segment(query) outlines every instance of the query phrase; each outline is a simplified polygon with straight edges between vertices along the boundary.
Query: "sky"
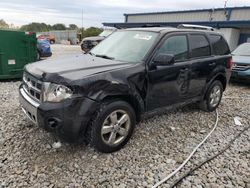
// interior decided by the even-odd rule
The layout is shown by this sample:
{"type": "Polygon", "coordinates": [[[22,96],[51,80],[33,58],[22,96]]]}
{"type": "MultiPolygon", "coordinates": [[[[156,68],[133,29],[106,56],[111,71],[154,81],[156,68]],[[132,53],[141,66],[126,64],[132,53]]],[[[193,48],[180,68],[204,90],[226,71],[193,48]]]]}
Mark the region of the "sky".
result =
{"type": "MultiPolygon", "coordinates": [[[[19,26],[33,22],[43,22],[48,24],[63,23],[66,25],[75,24],[79,26],[87,27],[94,26],[101,27],[103,22],[124,22],[124,13],[154,12],[162,11],[183,10],[197,9],[214,8],[219,8],[224,7],[225,0],[177,0],[173,1],[167,0],[91,0],[44,0],[40,1],[34,0],[0,0],[0,19],[4,19],[7,23],[11,23],[17,26],[19,26]]],[[[227,5],[228,7],[243,6],[250,6],[250,0],[228,0],[227,5]]]]}

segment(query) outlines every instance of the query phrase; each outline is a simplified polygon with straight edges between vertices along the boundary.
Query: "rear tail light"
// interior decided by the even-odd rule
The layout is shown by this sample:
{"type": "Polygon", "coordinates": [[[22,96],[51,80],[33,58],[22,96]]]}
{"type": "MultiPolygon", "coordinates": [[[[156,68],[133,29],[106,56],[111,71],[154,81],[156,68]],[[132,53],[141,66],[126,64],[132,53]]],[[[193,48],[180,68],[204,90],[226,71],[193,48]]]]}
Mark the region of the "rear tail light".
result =
{"type": "Polygon", "coordinates": [[[232,70],[233,66],[234,62],[233,64],[233,60],[231,56],[227,61],[227,68],[231,70],[232,70]]]}

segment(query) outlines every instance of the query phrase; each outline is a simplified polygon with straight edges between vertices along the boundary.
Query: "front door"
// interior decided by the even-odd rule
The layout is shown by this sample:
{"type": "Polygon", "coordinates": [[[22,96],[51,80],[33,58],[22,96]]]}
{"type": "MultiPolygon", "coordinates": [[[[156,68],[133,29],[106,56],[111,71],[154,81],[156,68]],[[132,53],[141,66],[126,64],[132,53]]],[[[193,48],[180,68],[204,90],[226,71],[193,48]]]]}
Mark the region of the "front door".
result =
{"type": "MultiPolygon", "coordinates": [[[[188,60],[188,49],[187,34],[179,34],[177,35],[169,35],[163,39],[159,47],[155,52],[154,57],[155,57],[159,54],[163,54],[174,55],[176,63],[172,65],[157,66],[155,67],[149,66],[148,75],[148,82],[147,105],[147,110],[150,111],[162,107],[174,104],[180,102],[184,101],[188,96],[189,88],[189,82],[190,64],[188,60]]],[[[151,64],[153,63],[153,59],[150,63],[151,64]]]]}

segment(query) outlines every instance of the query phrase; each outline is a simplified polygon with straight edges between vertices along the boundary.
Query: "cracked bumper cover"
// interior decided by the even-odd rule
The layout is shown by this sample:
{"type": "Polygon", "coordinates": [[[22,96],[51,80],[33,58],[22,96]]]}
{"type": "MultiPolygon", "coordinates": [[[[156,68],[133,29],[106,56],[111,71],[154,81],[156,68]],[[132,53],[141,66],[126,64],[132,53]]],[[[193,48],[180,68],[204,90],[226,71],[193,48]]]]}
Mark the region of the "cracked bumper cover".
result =
{"type": "Polygon", "coordinates": [[[38,103],[31,98],[22,88],[20,85],[19,92],[19,100],[22,108],[25,113],[31,121],[44,129],[49,132],[53,132],[57,134],[61,138],[70,142],[75,142],[84,139],[84,134],[86,130],[89,123],[91,117],[95,111],[98,103],[95,101],[84,97],[68,99],[62,102],[58,103],[52,103],[46,102],[42,103],[38,103]]]}

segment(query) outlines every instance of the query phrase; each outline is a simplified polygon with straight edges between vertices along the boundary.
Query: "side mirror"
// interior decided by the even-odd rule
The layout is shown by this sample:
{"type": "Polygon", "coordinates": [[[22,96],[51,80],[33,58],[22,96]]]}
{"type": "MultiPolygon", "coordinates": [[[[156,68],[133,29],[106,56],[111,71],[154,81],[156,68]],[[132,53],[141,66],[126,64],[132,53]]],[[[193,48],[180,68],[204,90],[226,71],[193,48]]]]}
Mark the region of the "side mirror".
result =
{"type": "Polygon", "coordinates": [[[174,55],[169,54],[165,54],[162,53],[158,54],[158,55],[154,57],[153,62],[154,65],[157,66],[162,66],[173,65],[175,63],[175,59],[174,55]]]}

